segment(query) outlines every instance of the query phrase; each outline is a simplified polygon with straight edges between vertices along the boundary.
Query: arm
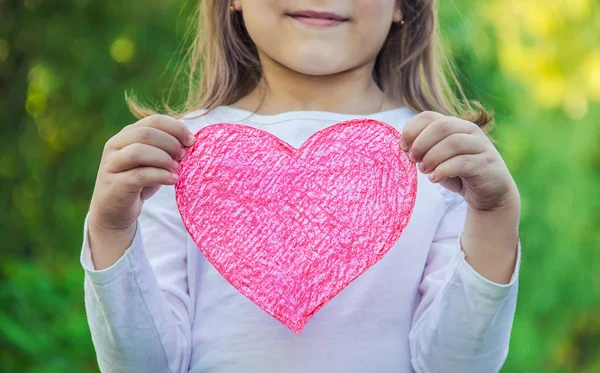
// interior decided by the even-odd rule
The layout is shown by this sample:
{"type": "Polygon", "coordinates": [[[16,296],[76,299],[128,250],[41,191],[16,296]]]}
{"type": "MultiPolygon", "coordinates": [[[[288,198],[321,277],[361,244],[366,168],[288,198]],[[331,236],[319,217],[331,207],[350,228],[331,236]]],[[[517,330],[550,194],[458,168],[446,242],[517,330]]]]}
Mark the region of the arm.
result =
{"type": "Polygon", "coordinates": [[[518,232],[520,209],[520,202],[517,194],[512,199],[514,200],[495,210],[489,211],[482,211],[469,206],[462,236],[462,247],[466,254],[466,260],[479,274],[493,282],[504,284],[509,282],[513,273],[517,256],[518,232]]]}
{"type": "MultiPolygon", "coordinates": [[[[448,209],[438,227],[435,238],[432,244],[420,290],[422,297],[414,316],[410,339],[413,368],[419,373],[466,373],[470,372],[477,373],[498,372],[506,359],[517,297],[517,274],[519,264],[514,262],[518,251],[513,245],[512,257],[504,262],[510,262],[508,271],[501,266],[491,271],[501,277],[508,273],[505,283],[500,284],[490,281],[478,273],[465,259],[465,253],[460,250],[460,237],[465,223],[468,208],[462,197],[446,191],[448,209]]],[[[484,260],[484,267],[495,268],[488,263],[484,260]]],[[[475,253],[477,249],[470,247],[470,251],[475,253]]],[[[473,255],[480,261],[478,253],[473,255]]],[[[466,241],[463,232],[462,239],[466,241]]]]}
{"type": "Polygon", "coordinates": [[[434,112],[422,112],[413,117],[405,126],[400,146],[418,166],[421,172],[428,174],[429,180],[445,188],[444,193],[454,192],[454,198],[446,197],[448,211],[442,220],[431,248],[430,256],[421,288],[422,300],[417,310],[410,339],[415,370],[420,373],[439,372],[498,372],[506,357],[516,302],[517,233],[520,202],[515,182],[500,155],[484,132],[472,122],[434,112]]]}
{"type": "Polygon", "coordinates": [[[191,330],[190,321],[192,306],[187,285],[186,240],[187,235],[175,205],[173,187],[161,187],[157,193],[144,203],[133,241],[122,256],[110,267],[100,270],[95,269],[90,250],[86,218],[85,233],[81,262],[85,272],[85,302],[88,320],[101,372],[187,372],[191,353],[191,330]]]}

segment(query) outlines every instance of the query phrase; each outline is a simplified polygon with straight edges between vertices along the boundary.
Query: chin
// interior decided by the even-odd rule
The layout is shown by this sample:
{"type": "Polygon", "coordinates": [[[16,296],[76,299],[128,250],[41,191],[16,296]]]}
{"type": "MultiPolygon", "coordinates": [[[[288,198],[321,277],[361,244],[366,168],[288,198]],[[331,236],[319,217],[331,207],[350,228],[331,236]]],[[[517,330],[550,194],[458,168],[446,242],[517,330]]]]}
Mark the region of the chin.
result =
{"type": "Polygon", "coordinates": [[[313,75],[318,76],[331,75],[343,72],[352,68],[351,64],[348,63],[351,59],[341,53],[337,53],[333,47],[329,51],[317,50],[302,51],[299,47],[294,53],[290,53],[278,62],[290,69],[299,73],[307,75],[313,75]]]}
{"type": "Polygon", "coordinates": [[[332,75],[340,73],[345,71],[349,69],[338,66],[334,66],[316,63],[303,63],[295,62],[295,63],[288,65],[286,63],[286,67],[301,74],[307,75],[320,76],[332,75]]]}

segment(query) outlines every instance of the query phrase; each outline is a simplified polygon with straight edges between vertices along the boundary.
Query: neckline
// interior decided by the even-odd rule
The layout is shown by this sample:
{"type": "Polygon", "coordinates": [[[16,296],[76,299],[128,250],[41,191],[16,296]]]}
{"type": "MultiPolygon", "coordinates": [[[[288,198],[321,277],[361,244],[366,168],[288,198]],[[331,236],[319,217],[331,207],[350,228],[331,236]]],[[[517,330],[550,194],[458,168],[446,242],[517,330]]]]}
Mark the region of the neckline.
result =
{"type": "Polygon", "coordinates": [[[263,124],[274,124],[290,120],[299,119],[341,121],[366,118],[379,119],[386,117],[391,114],[400,113],[404,113],[408,114],[412,113],[412,109],[405,107],[401,107],[377,112],[370,114],[352,114],[332,112],[308,110],[300,110],[267,115],[261,114],[256,114],[250,111],[229,106],[220,106],[212,110],[219,112],[224,112],[229,116],[233,115],[237,121],[246,121],[263,124]]]}

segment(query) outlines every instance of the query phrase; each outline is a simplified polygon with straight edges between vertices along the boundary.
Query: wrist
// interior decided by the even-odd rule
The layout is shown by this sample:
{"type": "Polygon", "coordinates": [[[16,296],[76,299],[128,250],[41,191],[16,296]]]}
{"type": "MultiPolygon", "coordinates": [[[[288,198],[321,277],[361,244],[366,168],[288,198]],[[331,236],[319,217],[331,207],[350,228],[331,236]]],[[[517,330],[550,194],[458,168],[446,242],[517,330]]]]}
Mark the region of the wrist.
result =
{"type": "Polygon", "coordinates": [[[89,246],[91,253],[92,261],[96,270],[100,270],[112,267],[131,245],[134,239],[137,227],[135,223],[129,227],[122,230],[106,229],[96,223],[91,216],[88,219],[87,233],[89,240],[89,246]]]}
{"type": "Polygon", "coordinates": [[[468,206],[467,215],[463,236],[470,236],[488,240],[492,239],[512,242],[516,240],[518,236],[518,230],[521,208],[520,196],[515,186],[508,192],[506,196],[496,208],[488,210],[482,210],[468,206]]]}
{"type": "Polygon", "coordinates": [[[514,271],[517,254],[517,250],[519,239],[518,232],[520,212],[520,202],[518,197],[511,197],[511,201],[496,209],[490,210],[479,210],[468,206],[465,225],[461,239],[462,248],[465,253],[467,262],[482,276],[495,283],[508,284],[514,271]]]}

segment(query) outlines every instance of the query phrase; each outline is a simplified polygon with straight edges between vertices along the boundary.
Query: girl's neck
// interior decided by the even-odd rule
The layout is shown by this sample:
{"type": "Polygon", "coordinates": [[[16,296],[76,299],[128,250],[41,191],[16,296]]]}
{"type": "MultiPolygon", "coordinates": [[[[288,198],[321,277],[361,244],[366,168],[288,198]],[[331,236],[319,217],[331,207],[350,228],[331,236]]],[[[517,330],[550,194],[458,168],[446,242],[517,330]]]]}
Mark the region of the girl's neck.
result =
{"type": "Polygon", "coordinates": [[[322,76],[306,75],[293,71],[278,63],[268,58],[261,58],[263,70],[263,77],[257,87],[248,95],[231,106],[264,115],[270,115],[293,111],[309,110],[361,115],[371,114],[380,111],[401,107],[400,103],[390,100],[378,87],[372,77],[373,63],[366,65],[338,74],[322,76]]]}

